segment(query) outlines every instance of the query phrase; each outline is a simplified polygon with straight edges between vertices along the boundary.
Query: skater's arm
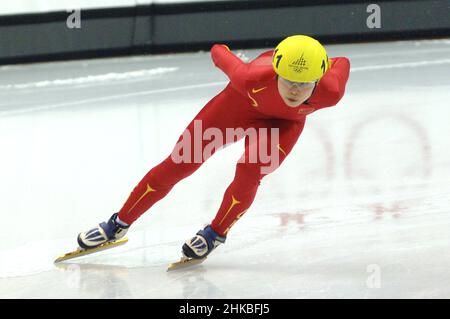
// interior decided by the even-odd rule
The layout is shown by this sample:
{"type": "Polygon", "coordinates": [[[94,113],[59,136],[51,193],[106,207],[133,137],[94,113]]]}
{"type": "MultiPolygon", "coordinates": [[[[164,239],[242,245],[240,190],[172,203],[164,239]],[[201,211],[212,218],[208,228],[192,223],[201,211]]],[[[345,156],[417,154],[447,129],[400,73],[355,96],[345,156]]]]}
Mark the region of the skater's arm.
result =
{"type": "Polygon", "coordinates": [[[221,44],[217,44],[212,47],[211,51],[211,55],[213,62],[215,66],[222,70],[225,74],[229,76],[235,73],[236,69],[244,67],[244,63],[242,60],[232,53],[228,46],[221,44]]]}
{"type": "Polygon", "coordinates": [[[332,106],[336,105],[342,98],[345,92],[345,87],[349,77],[350,66],[350,62],[347,58],[343,57],[331,58],[331,67],[325,74],[320,81],[318,85],[316,90],[313,95],[310,99],[311,104],[316,104],[321,107],[325,107],[332,106]]]}
{"type": "Polygon", "coordinates": [[[273,75],[273,72],[271,68],[264,65],[245,63],[239,58],[231,52],[227,46],[222,44],[215,44],[211,50],[211,56],[214,64],[226,74],[230,80],[234,88],[246,94],[246,89],[248,81],[263,81],[273,75]]]}

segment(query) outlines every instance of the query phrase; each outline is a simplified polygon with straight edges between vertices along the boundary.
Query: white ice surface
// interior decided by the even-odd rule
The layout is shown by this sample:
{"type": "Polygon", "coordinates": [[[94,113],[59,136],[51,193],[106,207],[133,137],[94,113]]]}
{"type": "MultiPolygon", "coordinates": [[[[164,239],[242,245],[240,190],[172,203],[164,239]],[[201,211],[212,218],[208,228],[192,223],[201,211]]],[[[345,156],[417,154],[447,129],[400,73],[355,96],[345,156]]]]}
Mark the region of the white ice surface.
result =
{"type": "MultiPolygon", "coordinates": [[[[146,172],[168,155],[182,130],[204,104],[224,87],[227,78],[214,67],[207,53],[152,56],[0,67],[0,214],[2,225],[0,233],[0,298],[426,298],[450,298],[450,39],[327,46],[330,56],[347,56],[351,59],[352,69],[346,95],[337,106],[310,114],[304,131],[292,153],[278,170],[264,179],[252,207],[230,231],[226,244],[218,248],[202,266],[167,274],[165,265],[179,258],[182,243],[214,217],[243,148],[242,141],[219,152],[194,174],[176,186],[169,195],[138,220],[129,232],[129,243],[122,247],[55,266],[53,258],[76,247],[76,234],[109,217],[120,208],[133,188],[146,172]]],[[[252,58],[264,50],[249,50],[242,53],[252,58]]]]}

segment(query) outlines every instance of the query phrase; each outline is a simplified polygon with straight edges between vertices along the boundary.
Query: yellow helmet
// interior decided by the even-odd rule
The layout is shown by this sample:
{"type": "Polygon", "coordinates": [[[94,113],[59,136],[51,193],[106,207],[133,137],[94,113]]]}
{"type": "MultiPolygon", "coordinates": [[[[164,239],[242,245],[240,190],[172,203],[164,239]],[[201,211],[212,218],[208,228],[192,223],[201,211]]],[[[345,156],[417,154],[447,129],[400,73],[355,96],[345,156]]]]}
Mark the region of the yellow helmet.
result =
{"type": "Polygon", "coordinates": [[[302,35],[295,35],[286,38],[278,44],[274,51],[272,62],[273,67],[276,73],[283,78],[293,82],[311,82],[319,80],[329,68],[329,60],[325,48],[316,40],[308,36],[302,35]]]}

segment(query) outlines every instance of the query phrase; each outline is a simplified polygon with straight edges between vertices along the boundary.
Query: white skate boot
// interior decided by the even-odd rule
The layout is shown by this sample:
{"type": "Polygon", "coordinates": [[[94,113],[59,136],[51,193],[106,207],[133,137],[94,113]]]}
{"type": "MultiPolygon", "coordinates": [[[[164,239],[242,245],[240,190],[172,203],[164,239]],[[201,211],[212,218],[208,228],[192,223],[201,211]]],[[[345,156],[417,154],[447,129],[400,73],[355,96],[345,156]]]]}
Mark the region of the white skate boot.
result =
{"type": "Polygon", "coordinates": [[[210,225],[207,225],[204,229],[197,232],[196,236],[185,242],[186,243],[182,246],[182,250],[185,257],[196,259],[201,259],[206,258],[219,244],[225,243],[226,237],[224,236],[220,236],[214,231],[210,225]]]}
{"type": "Polygon", "coordinates": [[[91,249],[99,246],[108,242],[114,241],[124,237],[128,230],[129,226],[124,226],[117,223],[117,218],[118,214],[115,212],[107,222],[102,222],[97,226],[85,232],[80,233],[77,240],[80,247],[84,249],[91,249]]]}
{"type": "Polygon", "coordinates": [[[206,258],[216,247],[225,242],[227,236],[220,236],[214,231],[210,225],[207,225],[204,229],[200,230],[194,237],[184,243],[182,247],[182,253],[183,255],[179,261],[169,264],[167,271],[169,271],[199,264],[203,262],[206,258]]]}

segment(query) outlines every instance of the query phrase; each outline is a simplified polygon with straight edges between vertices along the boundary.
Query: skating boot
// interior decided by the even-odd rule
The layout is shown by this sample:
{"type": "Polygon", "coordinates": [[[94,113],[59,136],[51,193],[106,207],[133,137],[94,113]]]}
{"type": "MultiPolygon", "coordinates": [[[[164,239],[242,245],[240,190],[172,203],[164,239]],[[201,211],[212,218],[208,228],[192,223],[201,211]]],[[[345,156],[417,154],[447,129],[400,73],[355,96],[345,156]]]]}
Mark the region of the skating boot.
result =
{"type": "Polygon", "coordinates": [[[114,213],[111,217],[107,222],[103,222],[88,231],[80,233],[78,236],[78,243],[81,248],[86,249],[91,249],[99,246],[108,242],[115,241],[123,237],[127,233],[129,226],[125,226],[118,224],[117,219],[118,213],[114,213]]]}
{"type": "Polygon", "coordinates": [[[225,243],[226,237],[224,236],[220,236],[214,231],[210,225],[207,225],[204,229],[199,231],[193,238],[185,242],[182,249],[184,256],[189,258],[196,259],[202,259],[206,257],[220,244],[225,243]]]}
{"type": "Polygon", "coordinates": [[[169,264],[167,271],[169,271],[178,269],[199,264],[203,262],[210,253],[219,245],[225,242],[226,238],[225,236],[220,236],[212,229],[210,225],[207,225],[204,229],[200,230],[194,237],[187,241],[185,243],[182,247],[182,251],[183,255],[179,261],[169,264]]]}

